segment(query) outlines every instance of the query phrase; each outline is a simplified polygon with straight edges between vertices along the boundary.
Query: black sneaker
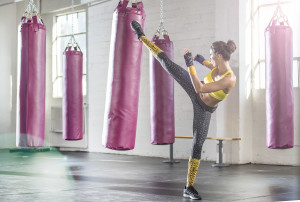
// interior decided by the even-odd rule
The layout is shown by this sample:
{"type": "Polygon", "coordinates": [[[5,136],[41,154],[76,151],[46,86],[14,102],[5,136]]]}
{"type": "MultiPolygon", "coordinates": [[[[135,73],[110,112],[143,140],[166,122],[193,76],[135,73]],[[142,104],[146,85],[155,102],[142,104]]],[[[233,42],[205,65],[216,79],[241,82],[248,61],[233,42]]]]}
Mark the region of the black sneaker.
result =
{"type": "Polygon", "coordinates": [[[132,29],[136,34],[138,38],[139,40],[141,36],[145,36],[145,35],[140,24],[136,21],[135,20],[131,22],[131,27],[132,29]]]}
{"type": "Polygon", "coordinates": [[[196,200],[200,200],[202,199],[200,195],[198,193],[193,186],[188,186],[190,187],[185,187],[184,189],[183,196],[185,197],[189,197],[191,199],[196,200]]]}

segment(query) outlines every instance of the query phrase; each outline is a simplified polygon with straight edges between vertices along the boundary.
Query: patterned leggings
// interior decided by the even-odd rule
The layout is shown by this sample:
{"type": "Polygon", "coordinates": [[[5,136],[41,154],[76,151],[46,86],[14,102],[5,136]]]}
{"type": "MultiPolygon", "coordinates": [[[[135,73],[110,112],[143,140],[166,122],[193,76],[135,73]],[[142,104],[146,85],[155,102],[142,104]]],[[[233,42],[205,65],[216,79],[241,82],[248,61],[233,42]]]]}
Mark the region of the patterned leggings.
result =
{"type": "Polygon", "coordinates": [[[165,70],[180,84],[187,93],[192,101],[194,113],[193,126],[193,144],[192,148],[191,157],[195,159],[201,159],[201,153],[203,144],[207,136],[211,117],[211,115],[216,109],[216,107],[210,107],[205,104],[200,98],[199,94],[196,93],[192,83],[188,72],[184,69],[170,60],[164,52],[160,52],[157,56],[157,59],[165,70]]]}

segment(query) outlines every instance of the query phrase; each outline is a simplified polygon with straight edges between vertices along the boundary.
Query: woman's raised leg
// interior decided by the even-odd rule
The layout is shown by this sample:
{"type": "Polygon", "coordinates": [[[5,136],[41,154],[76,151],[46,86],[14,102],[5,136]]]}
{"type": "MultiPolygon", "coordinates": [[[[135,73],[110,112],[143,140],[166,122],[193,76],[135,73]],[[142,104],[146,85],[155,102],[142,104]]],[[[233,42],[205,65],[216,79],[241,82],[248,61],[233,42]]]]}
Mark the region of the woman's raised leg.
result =
{"type": "Polygon", "coordinates": [[[135,21],[132,21],[131,24],[132,29],[134,30],[136,34],[140,41],[142,41],[145,46],[150,50],[153,55],[160,63],[165,70],[180,84],[187,93],[193,102],[196,101],[198,95],[194,89],[193,85],[190,78],[188,71],[178,65],[169,59],[167,55],[158,47],[146,37],[139,23],[135,21]]]}

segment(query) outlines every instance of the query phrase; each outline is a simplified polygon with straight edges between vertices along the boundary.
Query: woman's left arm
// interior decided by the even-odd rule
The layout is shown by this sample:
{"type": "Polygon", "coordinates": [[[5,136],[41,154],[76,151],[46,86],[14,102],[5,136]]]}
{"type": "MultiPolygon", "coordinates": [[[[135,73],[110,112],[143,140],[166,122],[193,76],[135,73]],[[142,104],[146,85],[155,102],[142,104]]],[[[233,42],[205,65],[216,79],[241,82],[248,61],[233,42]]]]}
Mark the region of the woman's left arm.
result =
{"type": "Polygon", "coordinates": [[[204,84],[202,83],[196,74],[194,75],[190,75],[194,88],[197,93],[208,93],[215,92],[220,90],[224,90],[228,88],[231,88],[234,83],[234,82],[230,76],[228,75],[225,76],[225,77],[218,81],[210,83],[204,84]]]}
{"type": "Polygon", "coordinates": [[[188,49],[185,49],[184,53],[184,57],[192,82],[193,85],[196,92],[199,93],[208,93],[215,92],[220,90],[224,90],[228,88],[232,88],[235,84],[235,82],[231,76],[227,75],[225,77],[218,81],[210,83],[204,84],[201,82],[197,75],[193,62],[193,58],[191,52],[190,53],[188,49]]]}

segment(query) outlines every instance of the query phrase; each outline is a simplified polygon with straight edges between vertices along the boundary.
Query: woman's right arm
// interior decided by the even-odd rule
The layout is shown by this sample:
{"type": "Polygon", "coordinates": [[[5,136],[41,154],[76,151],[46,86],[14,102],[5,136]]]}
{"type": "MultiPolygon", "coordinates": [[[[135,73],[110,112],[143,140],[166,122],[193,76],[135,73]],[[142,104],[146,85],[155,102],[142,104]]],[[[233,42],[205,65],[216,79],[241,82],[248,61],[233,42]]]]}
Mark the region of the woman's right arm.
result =
{"type": "Polygon", "coordinates": [[[212,63],[211,63],[202,56],[203,55],[197,54],[194,58],[194,60],[207,67],[212,70],[214,67],[212,63]]]}

